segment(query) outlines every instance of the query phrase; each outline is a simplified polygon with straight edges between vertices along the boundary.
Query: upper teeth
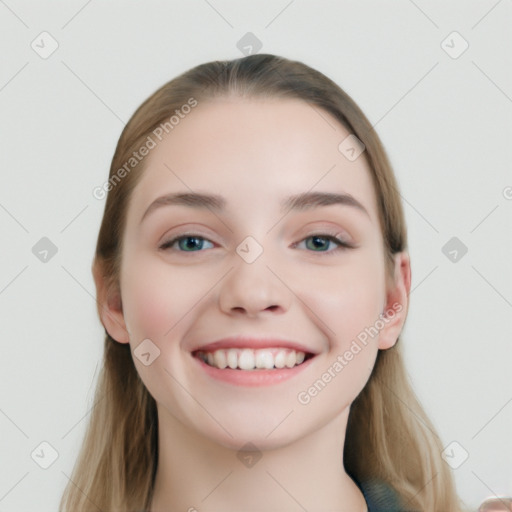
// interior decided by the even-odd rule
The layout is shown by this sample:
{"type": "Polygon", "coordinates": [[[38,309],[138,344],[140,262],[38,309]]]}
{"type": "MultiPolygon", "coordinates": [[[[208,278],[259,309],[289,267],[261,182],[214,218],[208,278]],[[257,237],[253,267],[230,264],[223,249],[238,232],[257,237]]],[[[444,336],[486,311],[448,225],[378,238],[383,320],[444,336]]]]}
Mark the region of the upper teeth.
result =
{"type": "Polygon", "coordinates": [[[273,348],[259,349],[255,350],[247,348],[241,349],[231,348],[229,349],[221,349],[210,352],[198,351],[197,356],[211,366],[221,369],[228,367],[232,369],[251,370],[256,369],[291,368],[303,362],[305,358],[305,352],[297,351],[291,349],[273,348]]]}

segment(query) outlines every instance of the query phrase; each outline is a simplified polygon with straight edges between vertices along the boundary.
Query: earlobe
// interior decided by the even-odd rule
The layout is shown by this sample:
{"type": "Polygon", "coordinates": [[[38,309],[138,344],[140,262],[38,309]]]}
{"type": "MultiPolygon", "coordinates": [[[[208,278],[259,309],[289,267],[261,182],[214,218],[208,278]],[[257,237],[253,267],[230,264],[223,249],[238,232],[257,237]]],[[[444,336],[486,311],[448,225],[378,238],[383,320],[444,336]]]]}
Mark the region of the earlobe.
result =
{"type": "Polygon", "coordinates": [[[411,276],[410,259],[408,253],[404,251],[396,254],[394,257],[395,261],[394,280],[390,285],[387,293],[386,304],[382,315],[384,326],[379,334],[378,348],[384,350],[394,346],[402,329],[406,319],[408,308],[408,297],[410,292],[411,280],[411,276]]]}
{"type": "Polygon", "coordinates": [[[92,267],[92,271],[96,287],[97,297],[97,309],[101,322],[108,333],[113,339],[120,343],[124,344],[129,343],[129,335],[124,317],[119,287],[111,283],[107,282],[107,278],[102,274],[101,267],[95,260],[92,267]]]}

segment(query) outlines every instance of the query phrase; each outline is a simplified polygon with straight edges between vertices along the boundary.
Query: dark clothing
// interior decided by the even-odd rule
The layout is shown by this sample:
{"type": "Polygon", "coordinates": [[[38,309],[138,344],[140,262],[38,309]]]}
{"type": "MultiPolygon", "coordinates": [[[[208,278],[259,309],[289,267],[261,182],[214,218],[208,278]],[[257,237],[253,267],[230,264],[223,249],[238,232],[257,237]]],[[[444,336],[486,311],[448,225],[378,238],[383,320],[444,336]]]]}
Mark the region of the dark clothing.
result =
{"type": "Polygon", "coordinates": [[[368,507],[368,512],[408,512],[401,504],[400,497],[396,491],[386,483],[376,480],[372,480],[361,483],[354,481],[362,492],[368,507]]]}
{"type": "Polygon", "coordinates": [[[387,484],[381,481],[373,480],[360,483],[354,480],[356,484],[362,491],[368,507],[368,512],[405,512],[406,510],[403,506],[397,492],[387,484]]]}

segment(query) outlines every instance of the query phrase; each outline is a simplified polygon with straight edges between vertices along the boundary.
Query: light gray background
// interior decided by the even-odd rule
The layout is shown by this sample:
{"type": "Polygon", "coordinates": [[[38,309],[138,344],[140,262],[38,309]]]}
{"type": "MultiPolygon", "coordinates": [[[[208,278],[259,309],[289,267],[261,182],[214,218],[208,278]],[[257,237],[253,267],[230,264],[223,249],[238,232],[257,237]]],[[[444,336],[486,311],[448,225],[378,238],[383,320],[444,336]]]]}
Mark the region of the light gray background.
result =
{"type": "Polygon", "coordinates": [[[510,265],[512,250],[512,112],[511,1],[313,1],[238,2],[227,0],[156,2],[36,2],[0,0],[1,65],[0,70],[0,227],[3,239],[0,270],[0,326],[2,337],[0,404],[0,511],[55,511],[81,443],[103,346],[103,329],[97,317],[90,266],[105,202],[93,198],[92,189],[105,182],[118,135],[136,107],[158,87],[186,69],[206,61],[243,56],[236,43],[249,31],[262,42],[261,51],[304,61],[332,78],[356,100],[381,136],[399,180],[408,223],[413,275],[410,311],[403,339],[409,372],[419,396],[438,429],[453,465],[461,463],[454,473],[459,493],[472,508],[491,495],[512,494],[512,325],[512,274],[510,265]],[[31,251],[40,238],[47,237],[59,248],[57,254],[44,264],[31,251]],[[48,49],[38,34],[48,30],[60,47],[45,60],[31,48],[32,40],[48,49]],[[454,235],[468,248],[468,253],[453,263],[441,250],[454,235]],[[59,456],[47,470],[40,467],[52,454],[43,441],[54,447],[59,456]],[[464,42],[449,36],[456,30],[470,47],[455,59],[464,42]]]}

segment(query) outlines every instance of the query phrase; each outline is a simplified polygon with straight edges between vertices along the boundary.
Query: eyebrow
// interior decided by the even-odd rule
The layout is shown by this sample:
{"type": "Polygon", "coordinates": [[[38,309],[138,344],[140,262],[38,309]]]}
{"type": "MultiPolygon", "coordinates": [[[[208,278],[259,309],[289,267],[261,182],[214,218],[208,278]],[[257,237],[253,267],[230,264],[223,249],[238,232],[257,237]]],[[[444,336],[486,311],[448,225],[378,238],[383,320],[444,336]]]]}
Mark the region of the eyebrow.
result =
{"type": "MultiPolygon", "coordinates": [[[[302,211],[318,207],[336,205],[350,206],[370,217],[368,212],[364,206],[356,199],[352,195],[345,193],[340,194],[336,193],[320,192],[308,192],[290,196],[281,202],[281,212],[292,210],[302,211]]],[[[152,202],[145,212],[141,219],[141,223],[150,213],[161,207],[165,206],[176,205],[194,208],[207,209],[217,212],[220,212],[225,209],[227,203],[225,199],[221,196],[213,194],[191,193],[171,193],[159,197],[152,202]]]]}

